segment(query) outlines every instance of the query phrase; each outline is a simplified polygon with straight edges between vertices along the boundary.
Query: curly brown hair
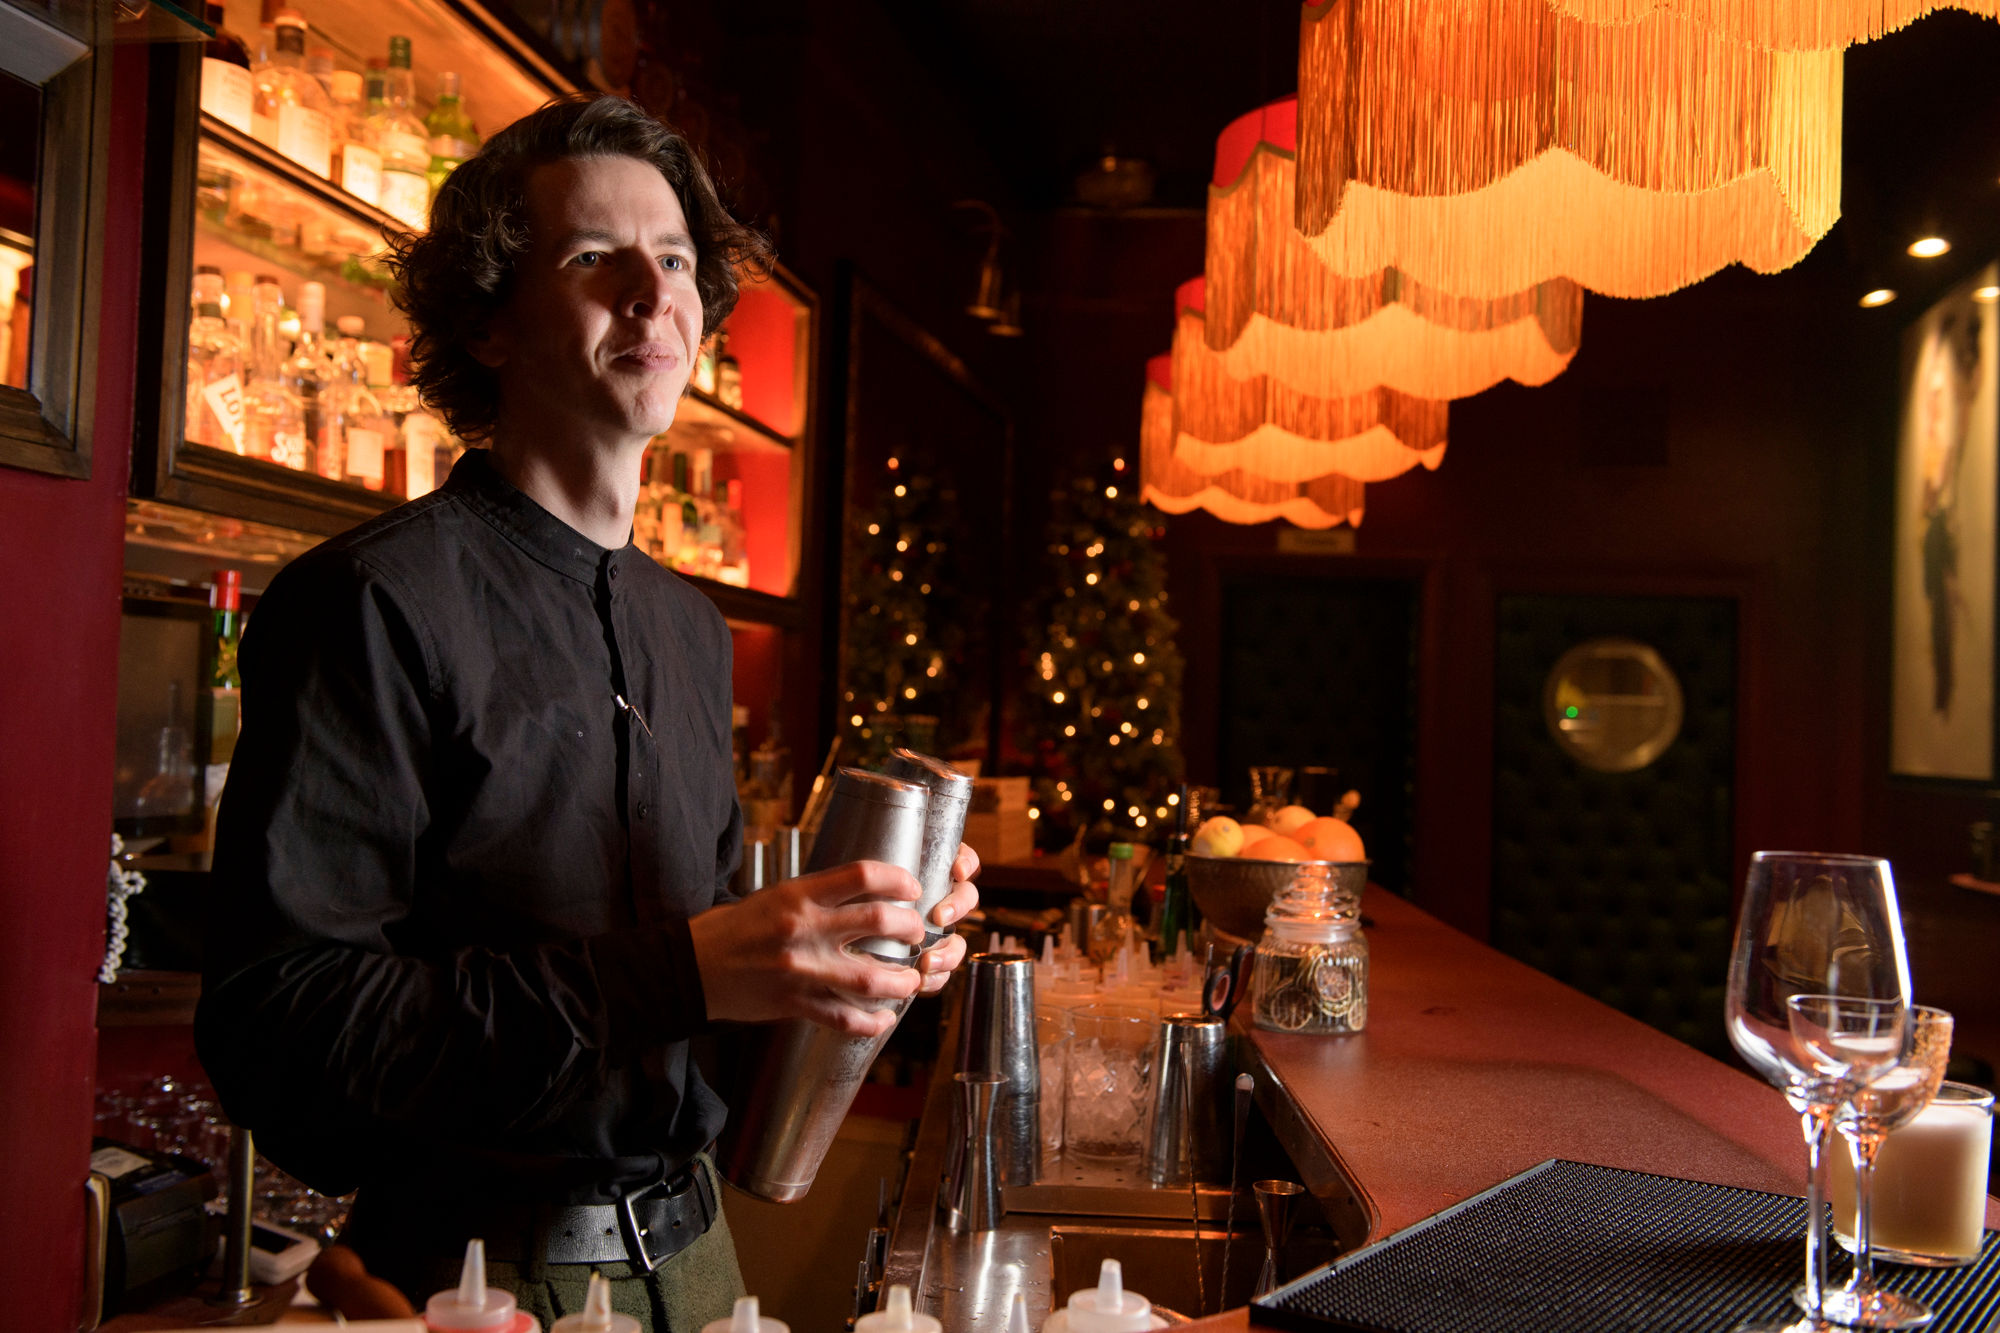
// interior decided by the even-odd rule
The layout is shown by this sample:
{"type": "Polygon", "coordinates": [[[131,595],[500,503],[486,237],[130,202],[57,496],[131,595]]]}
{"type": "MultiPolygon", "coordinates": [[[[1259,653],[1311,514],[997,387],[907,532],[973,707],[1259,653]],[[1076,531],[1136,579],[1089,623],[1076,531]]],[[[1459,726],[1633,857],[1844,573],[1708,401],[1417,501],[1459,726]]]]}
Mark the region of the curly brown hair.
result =
{"type": "Polygon", "coordinates": [[[464,440],[486,440],[495,426],[499,406],[498,377],[469,351],[507,300],[516,265],[530,245],[526,185],[535,167],[572,157],[630,156],[657,166],[681,202],[696,249],[696,280],[705,333],[717,329],[737,304],[739,272],[758,278],[768,273],[774,257],[766,237],[731,218],[698,154],[686,138],[622,97],[578,93],[557,98],[497,133],[447,177],[432,204],[428,231],[391,236],[388,265],[398,284],[393,301],[411,323],[411,379],[424,403],[464,440]]]}

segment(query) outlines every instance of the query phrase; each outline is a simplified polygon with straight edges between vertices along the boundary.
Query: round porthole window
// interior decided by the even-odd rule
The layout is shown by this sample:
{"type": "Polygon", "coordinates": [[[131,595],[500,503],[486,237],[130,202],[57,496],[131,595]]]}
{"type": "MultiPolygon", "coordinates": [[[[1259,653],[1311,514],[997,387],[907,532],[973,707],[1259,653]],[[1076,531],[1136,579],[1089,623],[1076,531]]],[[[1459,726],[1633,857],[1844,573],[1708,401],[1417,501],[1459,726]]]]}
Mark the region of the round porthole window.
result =
{"type": "Polygon", "coordinates": [[[1548,676],[1543,693],[1543,713],[1548,730],[1560,748],[1589,769],[1614,773],[1635,771],[1653,762],[1678,736],[1684,717],[1683,693],[1675,675],[1653,648],[1632,639],[1598,638],[1574,646],[1562,655],[1548,676]]]}

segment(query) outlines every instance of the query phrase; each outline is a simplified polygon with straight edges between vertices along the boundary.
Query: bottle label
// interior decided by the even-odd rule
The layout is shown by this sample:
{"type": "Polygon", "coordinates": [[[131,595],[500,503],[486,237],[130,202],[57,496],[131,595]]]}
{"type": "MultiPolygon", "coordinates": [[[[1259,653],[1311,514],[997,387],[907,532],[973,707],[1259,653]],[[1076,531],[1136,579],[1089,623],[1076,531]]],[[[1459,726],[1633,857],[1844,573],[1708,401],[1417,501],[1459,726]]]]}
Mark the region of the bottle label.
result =
{"type": "Polygon", "coordinates": [[[294,105],[282,105],[278,108],[276,145],[279,151],[321,177],[329,178],[331,174],[331,125],[329,117],[321,111],[294,105]]]}
{"type": "Polygon", "coordinates": [[[427,166],[430,153],[428,141],[424,137],[404,131],[386,129],[381,133],[378,146],[384,161],[396,163],[406,169],[421,169],[418,164],[427,166]]]}
{"type": "Polygon", "coordinates": [[[231,373],[209,382],[204,388],[202,397],[221,428],[230,448],[239,454],[244,453],[244,424],[245,406],[241,384],[236,374],[231,373]]]}
{"type": "Polygon", "coordinates": [[[202,61],[200,96],[200,109],[245,134],[252,134],[253,80],[248,69],[230,62],[210,57],[202,61]]]}
{"type": "Polygon", "coordinates": [[[347,471],[352,476],[378,482],[382,479],[384,470],[384,437],[379,431],[351,427],[346,433],[347,453],[347,471]]]}
{"type": "Polygon", "coordinates": [[[411,227],[420,229],[426,226],[429,201],[429,183],[424,175],[396,169],[385,169],[380,176],[380,207],[386,212],[411,227]]]}
{"type": "Polygon", "coordinates": [[[351,139],[344,146],[342,152],[340,186],[350,194],[371,205],[379,205],[381,192],[381,157],[375,150],[351,139]]]}

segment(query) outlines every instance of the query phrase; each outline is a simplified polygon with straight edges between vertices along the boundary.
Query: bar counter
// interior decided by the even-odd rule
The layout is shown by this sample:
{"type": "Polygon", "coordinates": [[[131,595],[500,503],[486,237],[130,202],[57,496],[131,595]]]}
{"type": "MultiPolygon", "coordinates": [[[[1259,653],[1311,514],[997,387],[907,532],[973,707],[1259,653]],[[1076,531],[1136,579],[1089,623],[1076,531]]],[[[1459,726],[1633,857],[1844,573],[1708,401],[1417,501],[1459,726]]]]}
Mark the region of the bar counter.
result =
{"type": "MultiPolygon", "coordinates": [[[[1323,1208],[1344,1251],[1378,1240],[1552,1157],[1798,1195],[1805,1186],[1799,1122],[1777,1091],[1466,936],[1392,894],[1372,888],[1363,903],[1371,949],[1370,1006],[1366,1032],[1346,1037],[1297,1037],[1254,1030],[1243,1007],[1234,1020],[1238,1063],[1254,1075],[1260,1116],[1323,1208]]],[[[1047,1227],[1061,1217],[1010,1214],[1000,1231],[981,1236],[951,1235],[931,1225],[949,1104],[949,1079],[934,1085],[892,1238],[888,1281],[907,1282],[947,1330],[1001,1327],[1014,1288],[1025,1290],[1034,1327],[1046,1316],[1049,1301],[1047,1227]],[[1026,1265],[1019,1277],[994,1271],[1001,1264],[1026,1265]]],[[[1247,1327],[1249,1313],[1240,1309],[1192,1325],[1203,1330],[1247,1327]]],[[[2000,1223],[2000,1202],[1988,1201],[1988,1226],[2000,1223]]],[[[1254,1228],[1254,1210],[1242,1204],[1236,1216],[1254,1228]]]]}

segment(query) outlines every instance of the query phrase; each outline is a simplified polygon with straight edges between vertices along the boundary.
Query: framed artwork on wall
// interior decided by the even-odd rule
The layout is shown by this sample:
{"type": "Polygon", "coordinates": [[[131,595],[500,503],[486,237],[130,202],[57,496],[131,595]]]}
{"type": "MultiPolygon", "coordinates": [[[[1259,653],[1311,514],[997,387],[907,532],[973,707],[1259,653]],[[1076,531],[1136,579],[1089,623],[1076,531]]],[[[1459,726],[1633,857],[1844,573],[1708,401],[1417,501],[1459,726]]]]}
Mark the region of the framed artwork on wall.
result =
{"type": "Polygon", "coordinates": [[[1895,489],[1891,698],[1891,771],[1901,777],[1991,785],[1996,777],[1996,569],[2000,569],[1995,527],[2000,527],[2000,322],[2000,263],[1986,266],[1929,309],[1905,334],[1895,489]]]}

